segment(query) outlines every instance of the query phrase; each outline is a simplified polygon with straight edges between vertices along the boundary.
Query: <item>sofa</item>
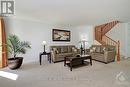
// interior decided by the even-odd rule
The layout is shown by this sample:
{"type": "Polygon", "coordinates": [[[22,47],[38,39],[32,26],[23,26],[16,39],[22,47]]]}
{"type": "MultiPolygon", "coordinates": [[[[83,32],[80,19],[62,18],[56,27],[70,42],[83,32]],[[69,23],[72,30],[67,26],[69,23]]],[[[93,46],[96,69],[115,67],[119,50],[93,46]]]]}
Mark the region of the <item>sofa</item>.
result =
{"type": "Polygon", "coordinates": [[[73,45],[64,45],[60,46],[50,46],[50,49],[52,60],[55,64],[55,62],[63,61],[64,59],[64,57],[69,56],[74,56],[80,53],[78,49],[73,45]]]}
{"type": "Polygon", "coordinates": [[[93,60],[96,60],[107,64],[108,63],[115,61],[116,51],[116,47],[115,46],[107,45],[92,45],[90,48],[90,53],[89,53],[92,57],[93,60]]]}

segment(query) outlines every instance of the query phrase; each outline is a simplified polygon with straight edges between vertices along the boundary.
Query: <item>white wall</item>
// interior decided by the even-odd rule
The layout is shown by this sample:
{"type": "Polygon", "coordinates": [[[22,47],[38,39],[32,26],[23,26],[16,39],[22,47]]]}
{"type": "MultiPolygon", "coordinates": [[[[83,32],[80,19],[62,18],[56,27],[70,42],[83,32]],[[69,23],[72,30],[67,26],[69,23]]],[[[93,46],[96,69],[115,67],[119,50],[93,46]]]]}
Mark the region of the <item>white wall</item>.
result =
{"type": "MultiPolygon", "coordinates": [[[[21,56],[25,57],[24,58],[24,62],[39,61],[39,52],[42,52],[43,50],[43,46],[41,44],[43,40],[47,41],[47,50],[49,50],[49,46],[52,45],[61,45],[74,44],[72,43],[72,39],[71,38],[71,42],[53,42],[52,39],[52,29],[57,28],[61,29],[70,30],[72,32],[70,29],[65,27],[62,27],[58,26],[58,27],[45,24],[32,21],[23,20],[17,19],[12,19],[6,18],[5,21],[6,26],[6,30],[7,34],[11,34],[9,33],[15,34],[22,40],[29,41],[31,43],[32,47],[32,49],[28,50],[26,54],[21,56]]],[[[74,33],[70,34],[72,35],[74,33]]]]}
{"type": "Polygon", "coordinates": [[[109,31],[106,35],[112,38],[113,40],[118,41],[119,39],[120,43],[121,49],[120,47],[121,51],[121,55],[127,57],[127,24],[125,23],[120,23],[116,25],[113,29],[109,31]]]}
{"type": "Polygon", "coordinates": [[[128,23],[127,26],[127,38],[126,36],[127,40],[127,44],[126,47],[127,53],[127,57],[130,57],[130,37],[129,39],[130,35],[130,23],[128,23]]]}
{"type": "Polygon", "coordinates": [[[73,31],[72,40],[73,38],[73,43],[75,43],[75,45],[79,48],[80,47],[79,40],[80,42],[82,38],[84,38],[89,42],[87,43],[86,44],[86,48],[88,48],[92,45],[94,40],[94,38],[93,34],[94,36],[93,31],[94,30],[93,26],[82,25],[82,26],[73,27],[72,29],[73,31]]]}

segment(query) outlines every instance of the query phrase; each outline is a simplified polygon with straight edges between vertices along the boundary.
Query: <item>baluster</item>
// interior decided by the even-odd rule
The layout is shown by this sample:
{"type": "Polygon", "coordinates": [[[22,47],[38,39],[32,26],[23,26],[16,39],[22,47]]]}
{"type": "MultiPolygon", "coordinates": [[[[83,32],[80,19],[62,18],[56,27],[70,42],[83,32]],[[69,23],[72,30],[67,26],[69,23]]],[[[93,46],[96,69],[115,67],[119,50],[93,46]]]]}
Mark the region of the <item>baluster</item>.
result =
{"type": "Polygon", "coordinates": [[[118,50],[116,51],[118,51],[117,56],[117,61],[120,61],[120,43],[119,40],[117,44],[119,45],[117,46],[118,50]]]}
{"type": "Polygon", "coordinates": [[[111,29],[112,23],[109,23],[109,29],[111,29]]]}
{"type": "Polygon", "coordinates": [[[107,46],[109,43],[109,41],[107,37],[107,46]]]}
{"type": "Polygon", "coordinates": [[[108,46],[110,44],[110,40],[108,38],[108,46]]]}
{"type": "Polygon", "coordinates": [[[113,27],[115,23],[114,24],[114,20],[111,24],[111,29],[113,27]]]}

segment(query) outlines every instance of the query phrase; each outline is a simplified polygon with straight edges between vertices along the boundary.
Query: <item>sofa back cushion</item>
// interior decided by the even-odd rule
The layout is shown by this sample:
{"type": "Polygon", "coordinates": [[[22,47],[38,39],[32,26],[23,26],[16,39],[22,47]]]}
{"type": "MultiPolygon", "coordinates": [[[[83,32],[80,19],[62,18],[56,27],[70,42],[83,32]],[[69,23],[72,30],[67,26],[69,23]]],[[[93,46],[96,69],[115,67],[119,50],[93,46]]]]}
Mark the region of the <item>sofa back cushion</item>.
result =
{"type": "Polygon", "coordinates": [[[66,46],[61,46],[60,49],[61,49],[61,53],[67,53],[68,51],[68,47],[66,46]]]}
{"type": "Polygon", "coordinates": [[[103,53],[105,52],[103,51],[116,51],[116,47],[111,45],[92,45],[90,48],[92,51],[95,47],[95,51],[92,52],[103,53]]]}
{"type": "Polygon", "coordinates": [[[91,52],[95,52],[99,53],[101,49],[101,46],[99,45],[92,45],[90,48],[91,52]]]}
{"type": "Polygon", "coordinates": [[[97,46],[95,50],[96,53],[100,53],[101,51],[101,47],[99,46],[97,46]]]}
{"type": "Polygon", "coordinates": [[[79,50],[75,47],[72,47],[72,52],[77,53],[78,51],[79,50]]]}
{"type": "Polygon", "coordinates": [[[69,53],[73,52],[73,49],[71,49],[76,47],[73,45],[66,45],[64,46],[50,46],[50,50],[56,51],[56,53],[69,53]]]}
{"type": "Polygon", "coordinates": [[[104,48],[105,51],[116,51],[116,47],[111,45],[103,45],[102,48],[104,48]]]}
{"type": "Polygon", "coordinates": [[[52,50],[57,54],[60,52],[55,46],[52,50]]]}
{"type": "Polygon", "coordinates": [[[69,45],[71,46],[68,46],[68,53],[72,53],[73,52],[73,48],[77,48],[73,45],[69,45]]]}
{"type": "Polygon", "coordinates": [[[50,51],[54,51],[56,54],[61,53],[61,48],[59,48],[56,46],[50,46],[50,51]]]}

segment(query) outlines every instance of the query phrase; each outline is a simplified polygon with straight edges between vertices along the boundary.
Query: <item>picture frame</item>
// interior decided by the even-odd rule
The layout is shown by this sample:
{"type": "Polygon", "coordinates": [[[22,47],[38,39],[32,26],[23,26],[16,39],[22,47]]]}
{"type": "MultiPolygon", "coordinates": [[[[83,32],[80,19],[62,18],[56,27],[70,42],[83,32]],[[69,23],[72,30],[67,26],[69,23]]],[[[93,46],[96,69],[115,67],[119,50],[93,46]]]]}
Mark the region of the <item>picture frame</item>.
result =
{"type": "Polygon", "coordinates": [[[70,40],[71,34],[70,36],[71,32],[69,30],[65,30],[57,29],[53,29],[52,32],[52,40],[55,41],[70,41],[70,40]]]}

